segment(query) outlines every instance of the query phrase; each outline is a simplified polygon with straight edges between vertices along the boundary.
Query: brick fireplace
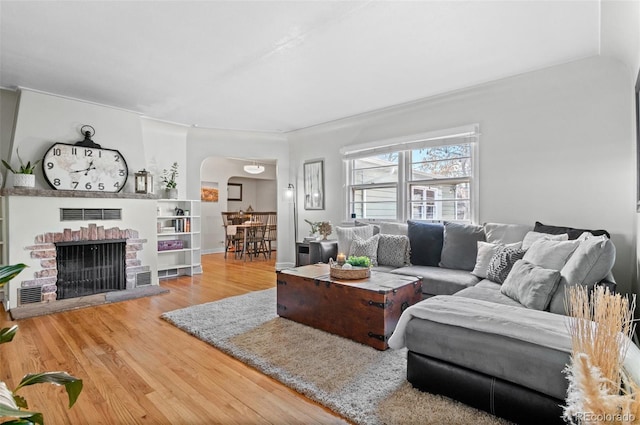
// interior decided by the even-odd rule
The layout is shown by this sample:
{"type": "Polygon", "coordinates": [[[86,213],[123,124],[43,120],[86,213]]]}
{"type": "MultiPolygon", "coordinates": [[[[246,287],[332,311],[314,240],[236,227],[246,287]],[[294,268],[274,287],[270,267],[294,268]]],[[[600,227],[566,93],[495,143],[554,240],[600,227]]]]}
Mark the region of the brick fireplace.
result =
{"type": "MultiPolygon", "coordinates": [[[[125,284],[120,281],[113,292],[103,285],[103,276],[89,273],[78,280],[86,282],[72,289],[72,295],[78,303],[92,302],[100,296],[84,296],[84,291],[89,287],[105,294],[102,298],[120,298],[134,293],[153,292],[152,286],[159,289],[157,251],[157,201],[155,196],[147,194],[81,192],[14,188],[1,190],[5,213],[4,222],[4,260],[6,264],[24,263],[29,267],[4,287],[4,302],[5,310],[37,308],[40,303],[46,311],[52,311],[72,300],[58,297],[58,273],[67,271],[65,263],[58,268],[56,245],[112,245],[119,240],[123,240],[125,284]]],[[[61,287],[70,282],[62,277],[61,287]]],[[[91,267],[92,261],[87,260],[84,266],[91,267]]],[[[107,271],[105,264],[96,266],[107,271]]]]}
{"type": "Polygon", "coordinates": [[[149,272],[149,266],[143,266],[141,261],[138,257],[148,240],[139,238],[139,232],[134,229],[121,229],[117,227],[106,227],[91,222],[88,226],[77,229],[66,228],[60,232],[48,232],[36,235],[34,239],[34,244],[25,248],[29,253],[30,257],[39,261],[40,269],[33,273],[34,278],[30,280],[22,280],[20,288],[41,288],[41,302],[55,301],[57,297],[57,278],[58,274],[56,254],[56,243],[63,242],[74,242],[120,240],[126,240],[125,257],[126,289],[132,289],[135,285],[137,273],[149,272]]]}

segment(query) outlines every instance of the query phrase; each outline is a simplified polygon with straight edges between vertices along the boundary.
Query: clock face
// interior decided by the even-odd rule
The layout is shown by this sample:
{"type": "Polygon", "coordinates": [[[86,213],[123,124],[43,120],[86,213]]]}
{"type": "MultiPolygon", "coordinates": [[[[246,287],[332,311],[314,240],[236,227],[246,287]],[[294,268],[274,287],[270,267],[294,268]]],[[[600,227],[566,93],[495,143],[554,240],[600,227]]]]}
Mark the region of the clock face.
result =
{"type": "Polygon", "coordinates": [[[58,190],[67,190],[105,192],[119,192],[123,188],[128,176],[128,168],[124,157],[116,150],[86,147],[61,143],[54,143],[46,153],[42,162],[45,178],[51,187],[58,190]]]}

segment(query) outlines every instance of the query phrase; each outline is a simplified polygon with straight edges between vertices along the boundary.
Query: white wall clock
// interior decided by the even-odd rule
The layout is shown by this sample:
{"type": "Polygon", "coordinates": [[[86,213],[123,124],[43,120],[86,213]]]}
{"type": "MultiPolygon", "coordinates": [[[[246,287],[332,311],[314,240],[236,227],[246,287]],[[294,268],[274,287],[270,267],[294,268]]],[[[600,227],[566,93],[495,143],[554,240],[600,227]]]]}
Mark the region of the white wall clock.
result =
{"type": "Polygon", "coordinates": [[[120,192],[125,185],[128,175],[128,169],[125,159],[119,151],[111,149],[104,149],[89,138],[93,135],[90,131],[86,131],[84,140],[75,144],[55,143],[45,153],[42,163],[43,170],[46,181],[53,189],[60,190],[88,191],[97,192],[120,192]]]}

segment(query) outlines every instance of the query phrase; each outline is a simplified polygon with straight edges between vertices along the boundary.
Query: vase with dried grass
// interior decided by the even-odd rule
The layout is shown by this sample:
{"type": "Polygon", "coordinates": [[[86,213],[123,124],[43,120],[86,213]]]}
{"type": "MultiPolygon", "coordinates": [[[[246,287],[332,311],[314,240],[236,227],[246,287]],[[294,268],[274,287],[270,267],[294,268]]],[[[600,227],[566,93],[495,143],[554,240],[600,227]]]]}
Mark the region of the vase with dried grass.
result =
{"type": "Polygon", "coordinates": [[[610,293],[608,289],[597,287],[590,291],[580,286],[573,286],[567,290],[566,305],[568,318],[567,325],[572,341],[572,349],[571,362],[565,370],[569,384],[563,415],[567,423],[584,425],[589,424],[640,424],[640,388],[637,382],[627,374],[623,365],[634,332],[633,313],[635,306],[635,294],[630,301],[628,297],[610,293]]]}

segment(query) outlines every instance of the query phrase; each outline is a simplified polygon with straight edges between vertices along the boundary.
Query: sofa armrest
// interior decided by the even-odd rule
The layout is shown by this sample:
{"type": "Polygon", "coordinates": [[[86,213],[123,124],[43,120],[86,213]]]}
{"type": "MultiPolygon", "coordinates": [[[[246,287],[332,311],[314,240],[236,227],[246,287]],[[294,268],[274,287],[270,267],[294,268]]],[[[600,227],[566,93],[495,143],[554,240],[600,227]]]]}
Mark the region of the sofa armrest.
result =
{"type": "Polygon", "coordinates": [[[338,252],[338,245],[337,240],[322,240],[320,241],[313,241],[309,243],[310,264],[323,263],[328,263],[330,258],[336,259],[338,252]]]}

